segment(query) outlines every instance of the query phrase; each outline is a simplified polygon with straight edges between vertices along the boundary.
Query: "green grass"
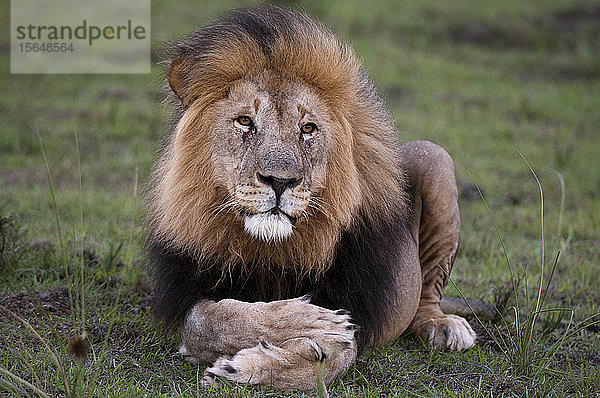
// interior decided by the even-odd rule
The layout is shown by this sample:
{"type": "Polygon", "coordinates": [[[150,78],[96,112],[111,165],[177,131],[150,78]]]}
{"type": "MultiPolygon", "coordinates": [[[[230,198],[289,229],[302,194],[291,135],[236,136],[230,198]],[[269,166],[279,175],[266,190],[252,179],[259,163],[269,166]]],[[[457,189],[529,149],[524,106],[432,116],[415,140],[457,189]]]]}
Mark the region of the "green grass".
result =
{"type": "MultiPolygon", "coordinates": [[[[540,273],[540,222],[538,186],[517,150],[521,151],[539,175],[545,198],[545,283],[550,283],[544,308],[571,308],[575,323],[600,312],[600,169],[597,165],[600,143],[600,1],[436,1],[400,2],[389,0],[356,2],[303,0],[302,7],[325,22],[353,45],[384,96],[404,140],[429,139],[445,147],[455,160],[461,195],[462,235],[452,279],[466,296],[498,303],[511,288],[507,257],[520,283],[507,306],[518,305],[523,313],[532,308],[540,273]],[[505,254],[486,207],[474,189],[474,183],[482,189],[506,246],[505,254]],[[552,280],[547,280],[556,252],[566,243],[552,280]],[[565,207],[561,217],[561,184],[553,169],[565,179],[565,207]]],[[[70,388],[78,396],[306,396],[230,385],[216,391],[198,390],[202,369],[185,363],[176,353],[178,335],[157,325],[148,308],[149,286],[141,261],[141,224],[144,210],[143,189],[169,119],[158,92],[165,73],[155,65],[152,75],[10,75],[8,2],[0,3],[0,115],[0,302],[30,324],[57,354],[70,388]],[[91,347],[87,359],[79,362],[67,353],[68,339],[86,330],[91,347]],[[56,194],[55,202],[51,196],[34,120],[43,141],[56,194]],[[55,203],[65,243],[63,254],[56,224],[55,203]]],[[[551,347],[565,335],[565,328],[535,329],[531,365],[536,366],[555,353],[547,367],[530,373],[519,371],[482,327],[472,320],[482,340],[472,350],[457,354],[438,353],[408,337],[362,356],[348,374],[329,388],[330,396],[352,397],[407,396],[600,396],[600,335],[583,330],[568,337],[559,350],[551,347]]],[[[40,341],[18,320],[0,311],[0,367],[52,396],[64,392],[61,373],[40,341]]],[[[173,39],[214,18],[220,12],[241,2],[152,1],[152,48],[158,52],[162,41],[173,39]]],[[[37,395],[4,371],[0,376],[0,395],[37,395]]],[[[511,341],[516,335],[513,324],[483,322],[497,341],[511,341]]],[[[446,295],[459,296],[456,288],[448,285],[446,295]]],[[[540,314],[540,318],[555,319],[556,314],[540,314]]]]}

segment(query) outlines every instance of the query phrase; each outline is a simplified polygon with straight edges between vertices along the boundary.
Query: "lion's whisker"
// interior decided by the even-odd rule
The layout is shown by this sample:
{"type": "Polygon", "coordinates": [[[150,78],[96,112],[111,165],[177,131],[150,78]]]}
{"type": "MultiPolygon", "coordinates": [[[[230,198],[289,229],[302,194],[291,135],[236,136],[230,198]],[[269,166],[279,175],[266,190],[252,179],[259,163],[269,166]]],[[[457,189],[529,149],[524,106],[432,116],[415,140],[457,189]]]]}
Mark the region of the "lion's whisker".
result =
{"type": "Polygon", "coordinates": [[[319,212],[323,213],[324,214],[326,218],[331,219],[333,218],[329,211],[325,207],[327,204],[325,200],[319,197],[310,197],[309,200],[309,208],[312,208],[319,212]]]}
{"type": "Polygon", "coordinates": [[[218,215],[225,211],[231,211],[236,209],[240,207],[239,203],[234,197],[224,202],[213,207],[209,212],[207,217],[209,222],[213,221],[218,215]]]}

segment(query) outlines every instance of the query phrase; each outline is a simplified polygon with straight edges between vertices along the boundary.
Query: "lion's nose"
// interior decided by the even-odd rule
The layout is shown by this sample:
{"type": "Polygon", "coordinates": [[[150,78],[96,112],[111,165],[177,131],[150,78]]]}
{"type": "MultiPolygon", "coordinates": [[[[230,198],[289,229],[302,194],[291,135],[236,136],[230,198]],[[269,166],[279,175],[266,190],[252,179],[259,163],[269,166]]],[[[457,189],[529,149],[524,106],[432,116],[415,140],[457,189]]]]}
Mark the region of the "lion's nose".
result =
{"type": "Polygon", "coordinates": [[[277,201],[278,203],[280,197],[286,189],[292,189],[300,184],[303,178],[280,178],[272,176],[264,176],[257,172],[257,177],[260,182],[266,185],[271,187],[275,193],[277,201]]]}

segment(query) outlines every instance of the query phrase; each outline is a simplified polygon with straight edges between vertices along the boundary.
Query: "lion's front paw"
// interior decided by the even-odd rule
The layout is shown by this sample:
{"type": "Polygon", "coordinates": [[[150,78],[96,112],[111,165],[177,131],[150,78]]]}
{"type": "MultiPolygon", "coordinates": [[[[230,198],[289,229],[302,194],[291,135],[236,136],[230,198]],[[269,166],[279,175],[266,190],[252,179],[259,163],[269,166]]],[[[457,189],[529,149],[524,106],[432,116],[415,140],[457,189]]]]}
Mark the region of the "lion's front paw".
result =
{"type": "Polygon", "coordinates": [[[218,353],[213,365],[205,370],[202,384],[206,387],[217,383],[221,379],[244,384],[273,386],[279,389],[298,389],[304,391],[315,391],[318,382],[326,384],[347,371],[355,359],[357,351],[355,336],[357,328],[353,323],[349,312],[345,310],[331,310],[310,304],[307,297],[282,301],[246,303],[228,299],[217,302],[197,305],[187,318],[182,335],[183,342],[180,352],[186,359],[204,360],[218,353]],[[208,312],[216,309],[221,318],[216,318],[208,312]]]}
{"type": "Polygon", "coordinates": [[[280,329],[287,340],[289,334],[295,335],[298,331],[315,330],[330,330],[334,329],[349,330],[353,336],[356,327],[352,324],[351,315],[349,311],[342,309],[336,310],[332,310],[311,304],[309,297],[305,296],[300,298],[262,303],[266,316],[267,322],[266,326],[271,328],[280,329]]]}
{"type": "Polygon", "coordinates": [[[261,341],[257,346],[242,350],[233,356],[224,356],[217,359],[213,365],[205,369],[203,381],[204,385],[209,385],[217,382],[219,378],[234,382],[246,384],[270,384],[267,382],[273,382],[269,378],[279,374],[283,369],[279,369],[285,366],[287,361],[279,363],[290,354],[280,348],[265,342],[261,341]]]}
{"type": "Polygon", "coordinates": [[[300,337],[289,340],[278,346],[262,341],[254,347],[242,350],[232,357],[226,356],[221,357],[210,367],[205,369],[202,383],[205,387],[218,384],[218,379],[224,379],[229,381],[243,384],[272,386],[278,389],[295,389],[307,392],[316,391],[318,382],[324,387],[336,377],[346,371],[354,360],[356,353],[355,348],[346,346],[343,341],[339,341],[337,346],[331,347],[322,346],[315,340],[304,337],[300,337]],[[329,348],[330,358],[324,353],[329,348]]]}
{"type": "Polygon", "coordinates": [[[354,338],[356,326],[351,323],[348,311],[332,311],[313,306],[314,313],[308,315],[308,319],[312,318],[312,324],[306,327],[299,318],[298,322],[304,329],[282,331],[281,333],[300,335],[283,340],[282,335],[273,334],[272,337],[276,339],[276,344],[260,340],[256,346],[241,350],[233,356],[223,356],[216,360],[212,367],[207,368],[204,373],[203,386],[215,385],[221,379],[243,384],[272,386],[278,389],[296,389],[308,392],[316,391],[318,382],[324,387],[338,376],[346,372],[356,358],[356,344],[354,338]]]}

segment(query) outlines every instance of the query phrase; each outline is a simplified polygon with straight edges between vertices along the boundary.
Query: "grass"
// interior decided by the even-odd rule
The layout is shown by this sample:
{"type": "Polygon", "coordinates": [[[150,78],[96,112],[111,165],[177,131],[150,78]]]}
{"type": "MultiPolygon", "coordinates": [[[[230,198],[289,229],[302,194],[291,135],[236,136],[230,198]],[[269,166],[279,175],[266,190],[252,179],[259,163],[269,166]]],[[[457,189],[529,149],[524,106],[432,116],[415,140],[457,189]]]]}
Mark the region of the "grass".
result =
{"type": "MultiPolygon", "coordinates": [[[[511,322],[472,321],[480,337],[478,345],[463,354],[435,353],[409,337],[362,356],[346,376],[328,388],[330,396],[352,397],[407,396],[600,396],[600,338],[597,331],[577,330],[576,324],[600,312],[600,168],[596,167],[600,137],[600,2],[571,0],[522,2],[424,1],[311,2],[303,1],[300,6],[327,23],[355,47],[384,96],[404,140],[429,139],[445,147],[455,159],[461,197],[462,237],[451,278],[466,296],[518,308],[523,315],[569,323],[567,312],[544,312],[554,307],[573,311],[571,330],[551,324],[517,332],[511,322]],[[521,151],[537,172],[544,195],[544,249],[540,244],[539,188],[516,150],[521,151]],[[519,353],[511,342],[526,341],[533,339],[521,356],[536,371],[522,371],[505,356],[519,353]],[[541,282],[544,305],[535,310],[535,299],[541,282]],[[549,276],[558,249],[562,253],[550,281],[549,276]],[[486,203],[479,198],[475,185],[481,188],[486,203]]],[[[185,363],[176,353],[177,332],[163,330],[153,319],[148,308],[149,286],[141,261],[140,225],[144,206],[141,194],[169,117],[160,104],[159,88],[165,73],[155,66],[152,75],[9,75],[8,3],[0,3],[0,77],[2,122],[0,132],[0,303],[32,326],[64,367],[64,378],[48,350],[22,322],[0,310],[0,395],[21,396],[65,393],[65,379],[75,396],[306,396],[230,385],[216,391],[201,391],[198,386],[203,370],[185,363]],[[84,335],[90,344],[86,360],[69,355],[69,339],[84,335]],[[36,125],[44,144],[48,168],[42,156],[36,125]],[[48,185],[48,170],[53,181],[54,198],[48,185]]],[[[152,1],[152,38],[155,51],[164,41],[181,35],[213,18],[221,11],[241,2],[152,1]]],[[[458,297],[458,289],[450,284],[445,294],[458,297]]]]}

